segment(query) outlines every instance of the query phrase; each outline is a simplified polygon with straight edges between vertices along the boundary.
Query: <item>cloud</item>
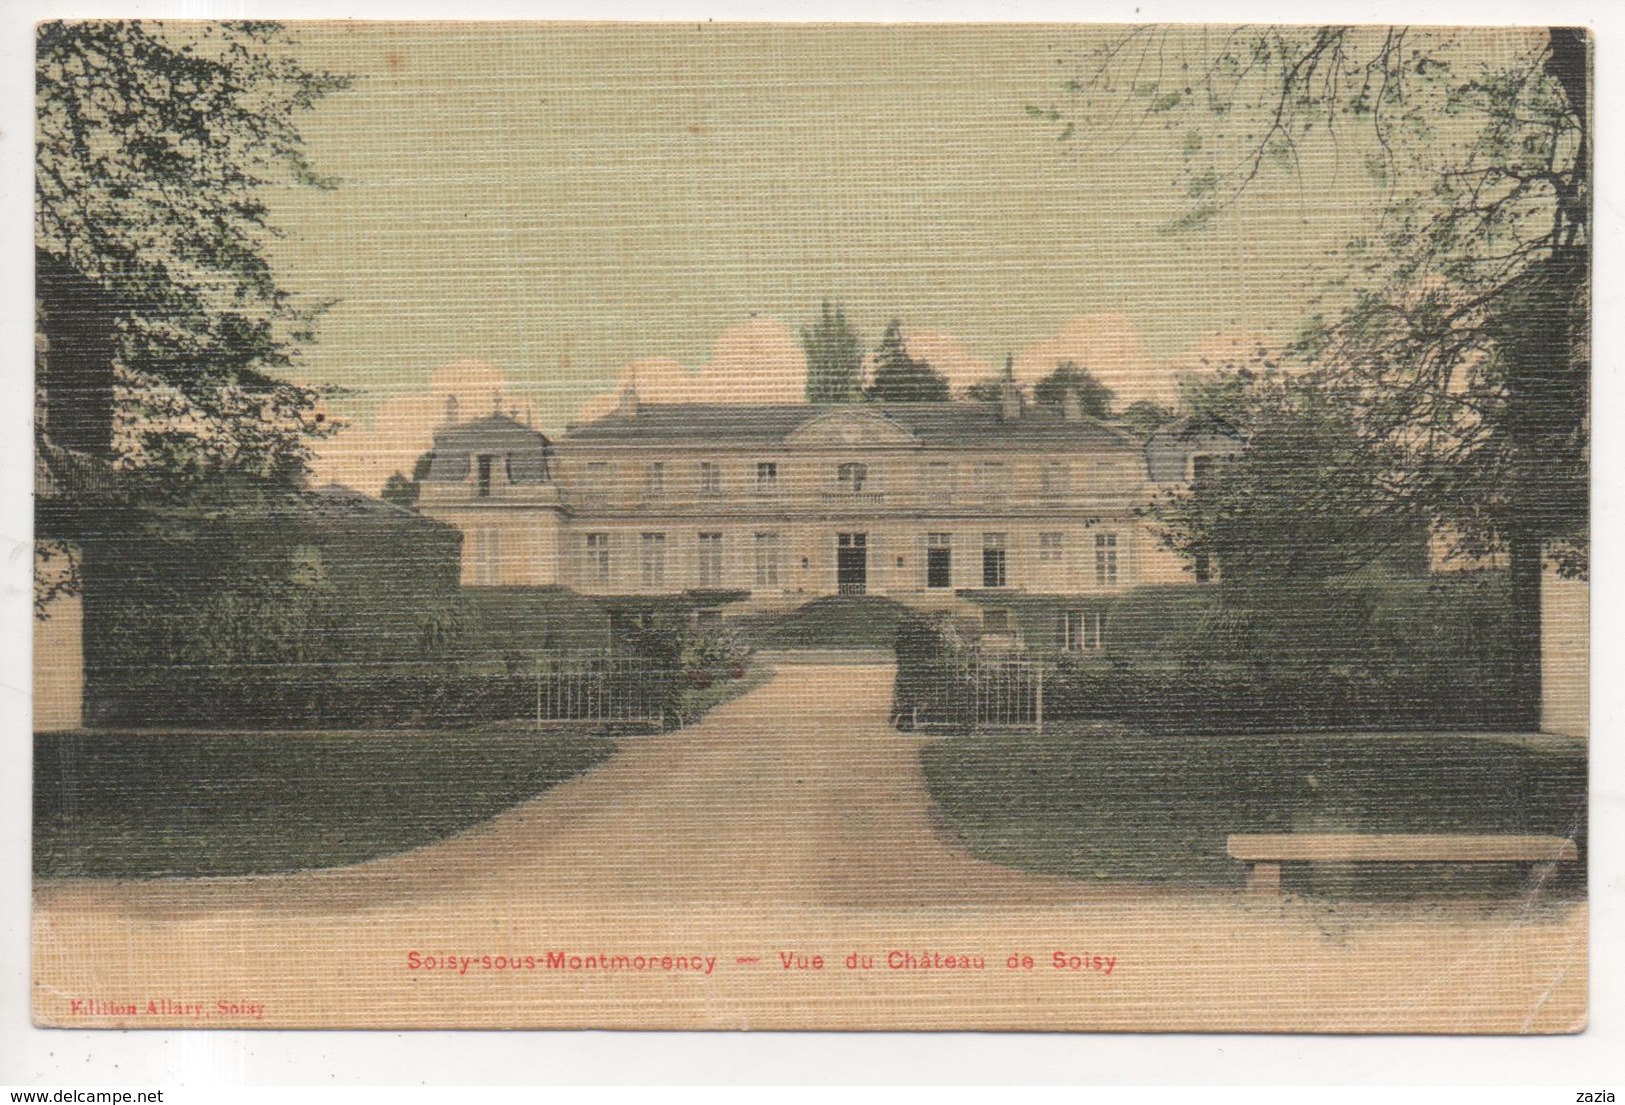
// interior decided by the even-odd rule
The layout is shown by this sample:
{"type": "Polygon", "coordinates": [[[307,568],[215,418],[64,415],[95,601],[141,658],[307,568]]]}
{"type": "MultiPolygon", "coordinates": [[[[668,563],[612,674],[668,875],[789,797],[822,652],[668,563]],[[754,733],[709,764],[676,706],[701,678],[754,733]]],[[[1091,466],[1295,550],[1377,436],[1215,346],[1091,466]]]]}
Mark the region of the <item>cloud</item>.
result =
{"type": "Polygon", "coordinates": [[[376,496],[392,472],[409,475],[418,458],[431,447],[435,430],[447,421],[449,399],[456,399],[459,420],[486,415],[498,405],[504,410],[523,409],[516,397],[518,391],[499,367],[482,361],[459,361],[433,370],[426,391],[398,395],[387,399],[369,424],[350,424],[320,444],[313,468],[317,482],[336,482],[376,496]]]}
{"type": "Polygon", "coordinates": [[[633,385],[642,402],[764,404],[798,403],[805,397],[806,356],[798,338],[783,322],[767,317],[755,317],[724,329],[715,342],[706,365],[691,371],[672,358],[643,359],[627,364],[613,388],[589,400],[577,414],[575,422],[591,421],[613,410],[624,387],[633,385]]]}
{"type": "Polygon", "coordinates": [[[1120,313],[1081,314],[1067,321],[1056,334],[1031,345],[1016,355],[1014,367],[1017,380],[1025,384],[1034,384],[1055,370],[1058,365],[1069,360],[1088,370],[1113,392],[1118,409],[1145,398],[1169,404],[1177,397],[1177,369],[1148,355],[1141,346],[1139,330],[1129,317],[1120,313]]]}

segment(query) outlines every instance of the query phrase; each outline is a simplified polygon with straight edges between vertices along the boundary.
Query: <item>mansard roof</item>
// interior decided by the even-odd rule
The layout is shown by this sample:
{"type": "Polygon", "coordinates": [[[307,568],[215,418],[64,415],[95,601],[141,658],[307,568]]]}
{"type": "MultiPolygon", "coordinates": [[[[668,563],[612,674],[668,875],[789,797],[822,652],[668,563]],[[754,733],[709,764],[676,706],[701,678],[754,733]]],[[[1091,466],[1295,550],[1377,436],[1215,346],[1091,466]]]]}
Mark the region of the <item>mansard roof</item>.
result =
{"type": "Polygon", "coordinates": [[[812,423],[835,424],[845,412],[857,423],[872,424],[882,420],[899,428],[924,447],[1077,448],[1081,447],[1138,448],[1139,440],[1125,431],[1088,417],[1076,422],[1065,418],[1059,406],[1028,405],[1014,422],[1003,420],[998,402],[954,401],[946,402],[900,403],[739,405],[719,404],[639,404],[634,415],[618,410],[567,431],[563,444],[681,444],[701,447],[784,444],[797,430],[812,423]]]}
{"type": "Polygon", "coordinates": [[[434,446],[437,452],[505,452],[545,450],[549,443],[545,435],[504,413],[495,413],[485,417],[441,428],[435,433],[434,446]]]}
{"type": "Polygon", "coordinates": [[[506,457],[510,480],[515,483],[547,483],[547,458],[551,444],[544,434],[502,413],[495,413],[486,417],[442,428],[435,434],[427,480],[434,482],[456,482],[468,478],[472,456],[489,454],[506,457]]]}

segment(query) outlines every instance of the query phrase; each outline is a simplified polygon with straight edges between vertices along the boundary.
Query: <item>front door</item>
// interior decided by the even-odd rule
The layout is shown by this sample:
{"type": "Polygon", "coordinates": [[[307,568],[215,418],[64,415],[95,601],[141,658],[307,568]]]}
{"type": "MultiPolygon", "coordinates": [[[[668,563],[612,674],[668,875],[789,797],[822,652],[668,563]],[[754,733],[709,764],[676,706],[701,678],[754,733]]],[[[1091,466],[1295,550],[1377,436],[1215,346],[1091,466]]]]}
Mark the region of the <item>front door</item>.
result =
{"type": "Polygon", "coordinates": [[[838,535],[837,560],[837,577],[838,593],[844,595],[863,595],[866,590],[867,562],[867,535],[863,533],[843,533],[838,535]]]}

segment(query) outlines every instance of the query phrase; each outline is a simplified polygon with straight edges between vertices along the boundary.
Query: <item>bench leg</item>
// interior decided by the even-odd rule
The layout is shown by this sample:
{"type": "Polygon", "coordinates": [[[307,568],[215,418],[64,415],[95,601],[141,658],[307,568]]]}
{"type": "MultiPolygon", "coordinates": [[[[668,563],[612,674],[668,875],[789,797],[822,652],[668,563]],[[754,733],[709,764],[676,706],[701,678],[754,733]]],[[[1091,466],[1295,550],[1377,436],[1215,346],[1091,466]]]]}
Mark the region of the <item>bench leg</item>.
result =
{"type": "Polygon", "coordinates": [[[1280,896],[1281,868],[1280,863],[1270,862],[1256,862],[1248,866],[1247,887],[1250,892],[1258,895],[1276,897],[1280,896]]]}

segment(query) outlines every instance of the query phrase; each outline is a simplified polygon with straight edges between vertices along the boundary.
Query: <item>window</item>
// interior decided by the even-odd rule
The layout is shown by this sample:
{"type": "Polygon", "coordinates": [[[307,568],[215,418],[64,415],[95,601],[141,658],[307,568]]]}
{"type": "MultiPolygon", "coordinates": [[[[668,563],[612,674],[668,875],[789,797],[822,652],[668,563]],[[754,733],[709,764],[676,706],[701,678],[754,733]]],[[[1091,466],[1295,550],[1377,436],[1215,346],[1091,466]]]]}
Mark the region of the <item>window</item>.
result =
{"type": "Polygon", "coordinates": [[[646,591],[665,587],[665,545],[666,535],[662,533],[642,533],[641,538],[641,584],[646,591]]]}
{"type": "Polygon", "coordinates": [[[952,586],[952,535],[948,533],[930,533],[927,540],[927,587],[934,589],[946,589],[952,586]]]}
{"type": "Polygon", "coordinates": [[[480,455],[477,459],[477,497],[489,497],[491,490],[493,465],[496,458],[492,455],[480,455]]]}
{"type": "Polygon", "coordinates": [[[1206,583],[1211,581],[1212,573],[1210,555],[1205,551],[1199,551],[1194,554],[1193,568],[1195,579],[1198,583],[1206,583]]]}
{"type": "Polygon", "coordinates": [[[665,499],[665,466],[663,462],[651,462],[646,465],[643,493],[644,502],[656,503],[661,502],[665,499]]]}
{"type": "Polygon", "coordinates": [[[980,499],[987,502],[1001,502],[1008,496],[1008,485],[1006,465],[1002,462],[984,461],[978,464],[977,473],[977,492],[980,499]]]}
{"type": "Polygon", "coordinates": [[[1095,572],[1097,586],[1115,586],[1119,581],[1118,563],[1118,539],[1116,533],[1096,533],[1095,538],[1095,572]]]}
{"type": "Polygon", "coordinates": [[[1011,626],[1010,614],[1007,609],[997,608],[988,608],[983,610],[983,630],[989,633],[1009,633],[1011,626]]]}
{"type": "Polygon", "coordinates": [[[778,467],[776,462],[758,462],[756,469],[756,492],[763,495],[776,494],[778,485],[778,467]]]}
{"type": "Polygon", "coordinates": [[[842,463],[837,470],[837,481],[840,490],[845,493],[859,493],[863,491],[867,482],[867,466],[860,463],[842,463]]]}
{"type": "Polygon", "coordinates": [[[1057,628],[1058,644],[1065,651],[1099,650],[1103,648],[1104,613],[1100,611],[1066,611],[1060,617],[1057,628]]]}
{"type": "Polygon", "coordinates": [[[1055,460],[1045,460],[1040,466],[1040,493],[1044,499],[1055,499],[1063,497],[1066,492],[1069,479],[1069,467],[1065,461],[1055,460]]]}
{"type": "Polygon", "coordinates": [[[610,580],[610,535],[606,533],[589,533],[584,536],[584,579],[590,582],[600,584],[608,584],[610,580]]]}
{"type": "Polygon", "coordinates": [[[719,532],[703,532],[698,534],[698,585],[702,587],[716,587],[721,585],[723,573],[723,535],[719,532]]]}
{"type": "Polygon", "coordinates": [[[1039,559],[1041,563],[1060,564],[1064,559],[1064,534],[1060,532],[1044,532],[1039,535],[1039,559]]]}
{"type": "Polygon", "coordinates": [[[987,588],[998,588],[1006,585],[1006,535],[1002,533],[984,533],[983,538],[983,586],[987,588]]]}
{"type": "Polygon", "coordinates": [[[585,464],[581,499],[585,504],[602,505],[608,501],[611,482],[611,467],[606,461],[592,461],[585,464]]]}
{"type": "Polygon", "coordinates": [[[754,552],[755,584],[760,587],[773,587],[779,584],[779,575],[780,534],[774,532],[761,532],[754,535],[754,552]]]}
{"type": "Polygon", "coordinates": [[[1191,482],[1202,480],[1211,473],[1213,466],[1213,457],[1208,454],[1196,454],[1191,457],[1190,463],[1191,467],[1191,482]]]}
{"type": "Polygon", "coordinates": [[[721,472],[720,465],[714,462],[701,462],[699,467],[700,489],[700,495],[710,497],[716,497],[721,495],[721,472]]]}
{"type": "Polygon", "coordinates": [[[929,462],[924,469],[924,491],[927,502],[934,505],[952,503],[955,491],[955,475],[954,464],[947,462],[929,462]]]}
{"type": "Polygon", "coordinates": [[[500,578],[500,530],[492,527],[477,527],[474,531],[474,578],[476,583],[489,585],[498,583],[500,578]]]}

